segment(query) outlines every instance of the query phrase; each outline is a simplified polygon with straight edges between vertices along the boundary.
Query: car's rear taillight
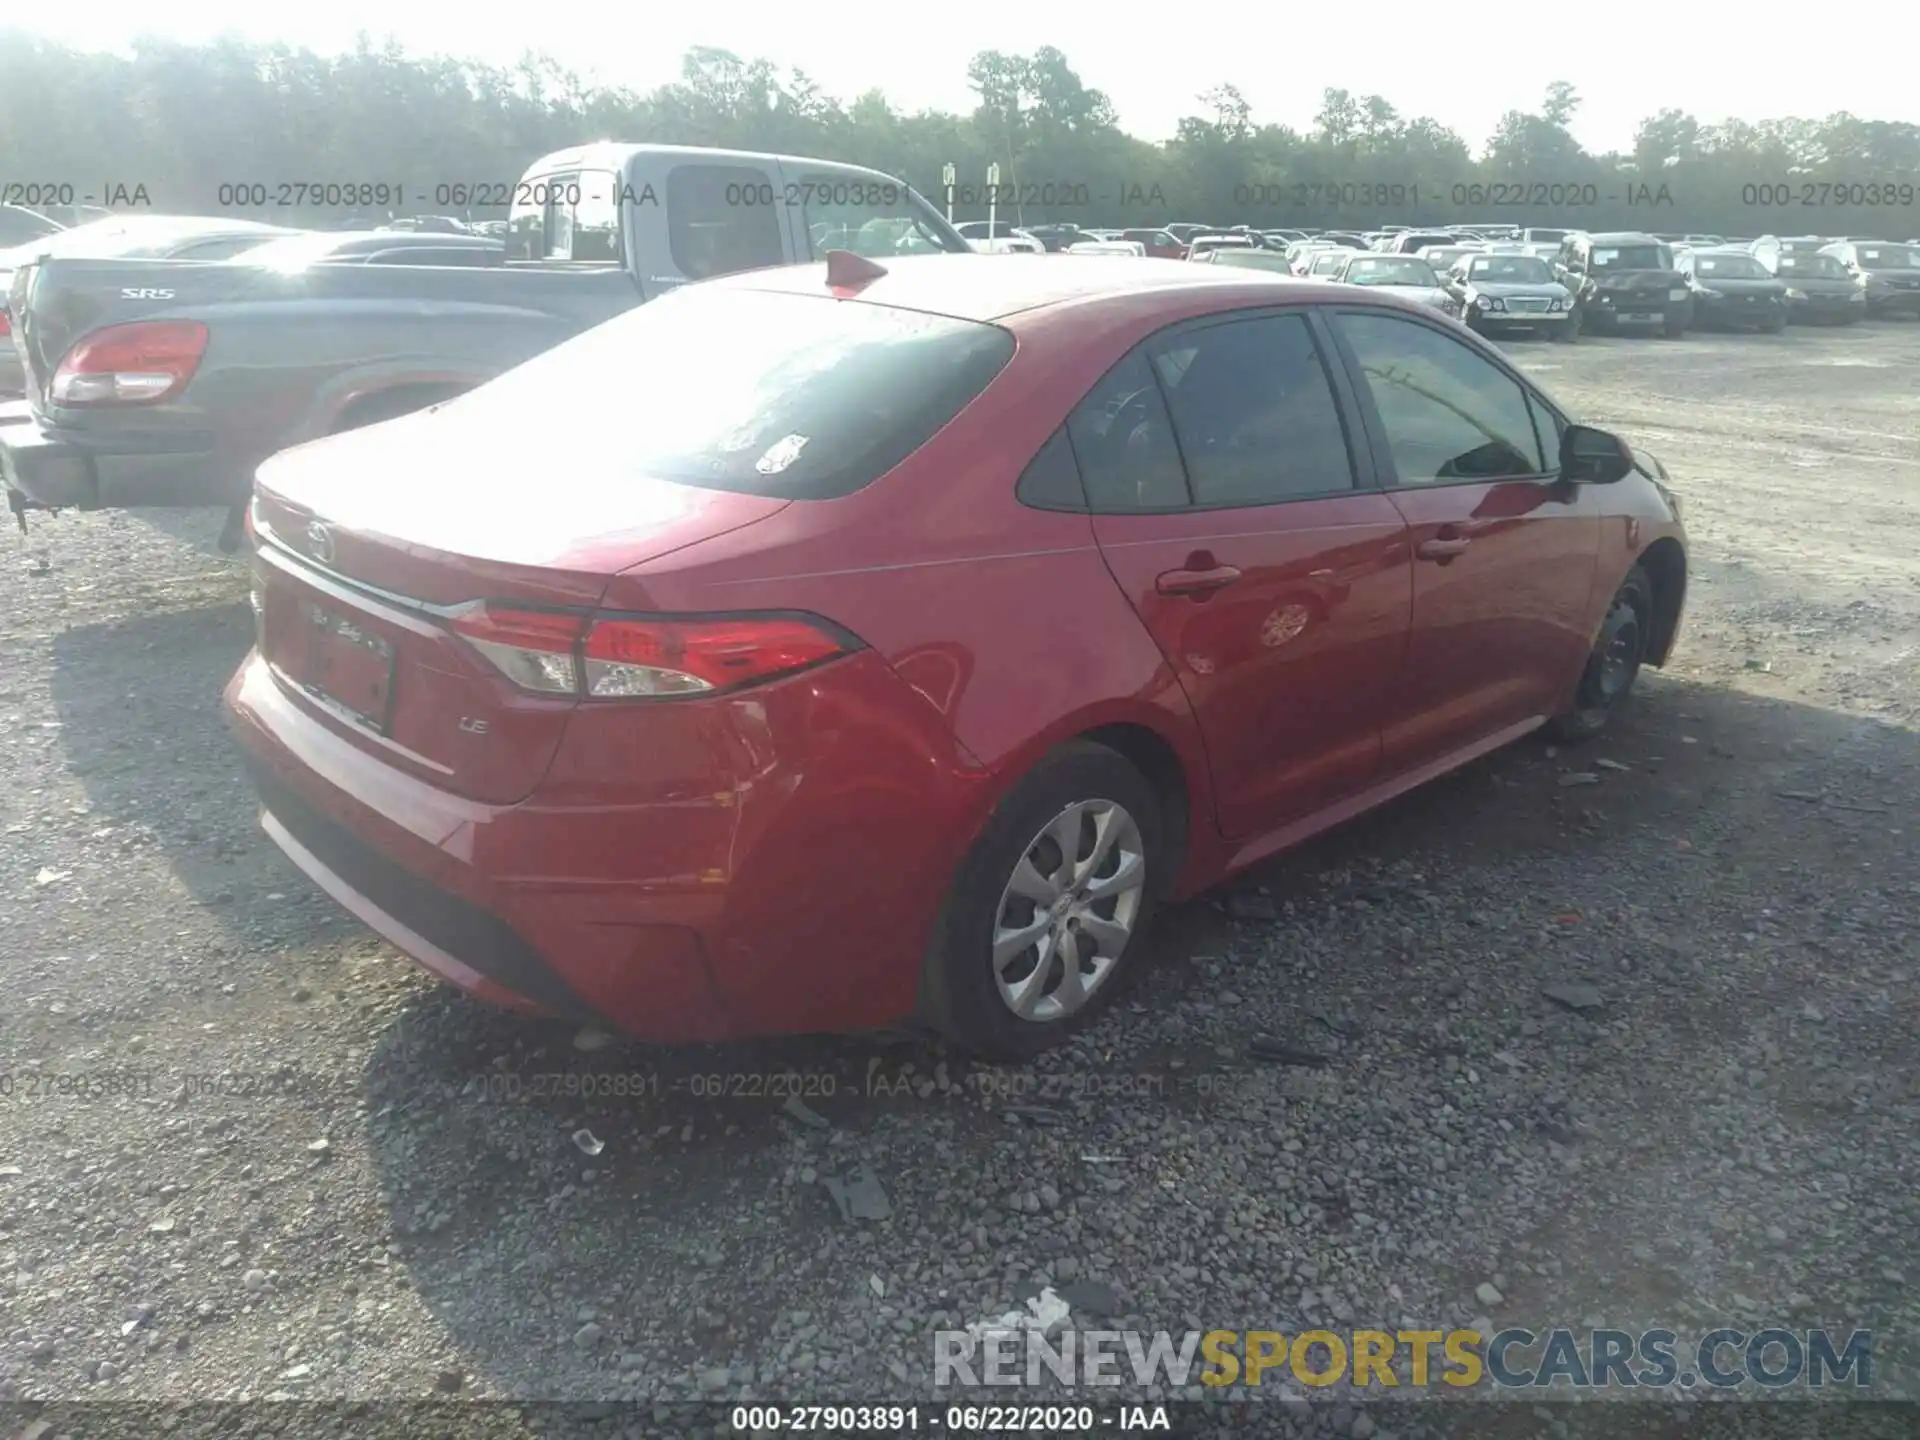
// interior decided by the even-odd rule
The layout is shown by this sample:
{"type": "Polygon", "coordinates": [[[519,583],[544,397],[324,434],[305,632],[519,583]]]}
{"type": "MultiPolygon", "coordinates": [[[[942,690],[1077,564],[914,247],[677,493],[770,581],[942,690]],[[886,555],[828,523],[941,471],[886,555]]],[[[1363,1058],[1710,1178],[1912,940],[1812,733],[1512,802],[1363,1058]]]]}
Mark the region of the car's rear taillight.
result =
{"type": "Polygon", "coordinates": [[[6,338],[11,336],[12,329],[10,311],[4,302],[0,302],[0,338],[6,338]]]}
{"type": "Polygon", "coordinates": [[[526,611],[484,604],[452,619],[450,626],[517,687],[538,693],[582,695],[594,699],[649,698],[713,694],[801,670],[850,651],[855,642],[818,622],[798,616],[747,616],[688,619],[644,618],[551,611],[526,611]]]}
{"type": "Polygon", "coordinates": [[[148,404],[163,400],[181,390],[193,376],[208,344],[207,326],[195,321],[152,321],[112,326],[89,334],[70,349],[57,368],[48,391],[53,404],[72,406],[148,404]]]}

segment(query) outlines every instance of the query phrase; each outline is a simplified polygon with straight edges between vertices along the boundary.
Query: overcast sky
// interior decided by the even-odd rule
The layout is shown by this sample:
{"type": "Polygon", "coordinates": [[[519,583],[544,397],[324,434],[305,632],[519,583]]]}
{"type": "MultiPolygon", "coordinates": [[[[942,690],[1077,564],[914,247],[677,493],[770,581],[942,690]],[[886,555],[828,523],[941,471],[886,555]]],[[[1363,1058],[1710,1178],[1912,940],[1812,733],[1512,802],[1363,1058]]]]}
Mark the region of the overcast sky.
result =
{"type": "Polygon", "coordinates": [[[1868,119],[1915,119],[1912,46],[1863,42],[1856,26],[1839,20],[1832,62],[1791,64],[1793,39],[1757,12],[1727,26],[1711,25],[1703,11],[1514,3],[1482,7],[1376,0],[1350,11],[1302,8],[1285,0],[1215,7],[1016,0],[975,0],[956,6],[777,0],[605,7],[461,3],[457,0],[329,0],[322,5],[266,6],[256,0],[91,0],[85,5],[24,9],[13,21],[74,46],[111,48],[144,31],[200,42],[228,32],[327,51],[346,50],[359,30],[395,38],[410,50],[509,63],[528,47],[543,50],[586,75],[643,90],[673,78],[683,51],[701,43],[807,70],[826,91],[845,101],[876,85],[903,108],[970,109],[965,62],[981,48],[1024,53],[1050,43],[1063,51],[1085,81],[1112,96],[1125,129],[1146,139],[1168,139],[1182,114],[1198,113],[1197,94],[1225,81],[1241,88],[1259,121],[1306,127],[1326,86],[1383,95],[1406,116],[1427,114],[1458,131],[1478,152],[1506,108],[1535,108],[1548,82],[1565,78],[1584,99],[1573,131],[1590,150],[1627,148],[1637,121],[1665,105],[1686,109],[1705,122],[1849,111],[1868,119]]]}

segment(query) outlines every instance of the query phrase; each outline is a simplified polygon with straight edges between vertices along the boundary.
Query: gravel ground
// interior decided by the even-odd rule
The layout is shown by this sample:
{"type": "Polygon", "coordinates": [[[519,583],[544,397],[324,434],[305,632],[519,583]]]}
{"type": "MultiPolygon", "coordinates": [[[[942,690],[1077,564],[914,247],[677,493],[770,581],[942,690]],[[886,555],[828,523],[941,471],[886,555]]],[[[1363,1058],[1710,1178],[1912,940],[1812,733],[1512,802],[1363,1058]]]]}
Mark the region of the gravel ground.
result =
{"type": "MultiPolygon", "coordinates": [[[[847,1400],[930,1398],[933,1329],[996,1317],[1050,1282],[1086,1326],[1129,1329],[1615,1325],[1874,1328],[1876,1393],[1914,1393],[1920,1269],[1913,816],[1919,794],[1920,326],[1838,332],[1510,347],[1580,414],[1660,453],[1686,500],[1696,570],[1681,651],[1612,736],[1576,753],[1526,741],[1170,915],[1135,999],[1071,1048],[1023,1069],[980,1069],[916,1041],[810,1040],[673,1052],[615,1044],[583,1052],[571,1031],[501,1015],[436,986],[336,910],[261,836],[216,701],[250,639],[243,572],[213,551],[217,515],[40,518],[0,582],[0,1399],[847,1400]],[[844,1221],[824,1184],[861,1163],[885,1186],[888,1219],[844,1221]],[[772,1072],[801,1076],[807,1111],[796,1118],[773,1096],[707,1094],[772,1072]],[[1324,1065],[1275,1064],[1249,1055],[1254,1034],[1317,1052],[1324,1065]]],[[[1319,1393],[1301,1431],[1402,1436],[1420,1424],[1319,1393]]],[[[486,1411],[503,1435],[536,1411],[486,1411]]],[[[675,1432],[680,1411],[629,1429],[675,1432]]]]}

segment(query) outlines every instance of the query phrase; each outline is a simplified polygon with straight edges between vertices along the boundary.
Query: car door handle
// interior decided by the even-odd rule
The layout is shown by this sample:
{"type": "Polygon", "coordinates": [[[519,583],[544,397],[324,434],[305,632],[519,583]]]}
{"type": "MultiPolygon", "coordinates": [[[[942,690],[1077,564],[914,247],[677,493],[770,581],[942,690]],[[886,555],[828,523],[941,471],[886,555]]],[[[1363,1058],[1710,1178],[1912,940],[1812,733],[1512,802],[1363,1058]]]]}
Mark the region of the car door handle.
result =
{"type": "Polygon", "coordinates": [[[1238,568],[1230,566],[1217,566],[1209,569],[1177,569],[1162,573],[1157,577],[1156,588],[1162,595],[1192,595],[1210,593],[1231,585],[1241,578],[1242,573],[1238,568]]]}
{"type": "Polygon", "coordinates": [[[1419,543],[1416,550],[1417,555],[1423,559],[1444,561],[1464,553],[1471,543],[1471,539],[1467,537],[1430,538],[1419,543]]]}

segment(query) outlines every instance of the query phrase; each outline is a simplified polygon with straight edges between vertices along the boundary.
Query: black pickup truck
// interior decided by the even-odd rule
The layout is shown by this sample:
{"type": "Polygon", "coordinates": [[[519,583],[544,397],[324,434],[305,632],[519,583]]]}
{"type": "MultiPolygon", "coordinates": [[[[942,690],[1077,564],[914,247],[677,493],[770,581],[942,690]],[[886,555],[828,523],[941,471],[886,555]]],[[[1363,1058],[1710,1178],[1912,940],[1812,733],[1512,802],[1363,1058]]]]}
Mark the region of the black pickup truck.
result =
{"type": "Polygon", "coordinates": [[[287,446],[405,414],[452,397],[615,315],[681,284],[735,271],[815,260],[834,247],[877,256],[970,248],[932,206],[902,182],[860,167],[803,158],[694,148],[603,143],[546,156],[511,187],[507,264],[482,269],[321,264],[295,270],[239,264],[47,259],[16,271],[8,301],[15,343],[25,367],[26,399],[0,405],[0,461],[11,507],[23,526],[29,509],[222,505],[234,516],[222,544],[239,543],[238,516],[258,463],[287,446]]]}

